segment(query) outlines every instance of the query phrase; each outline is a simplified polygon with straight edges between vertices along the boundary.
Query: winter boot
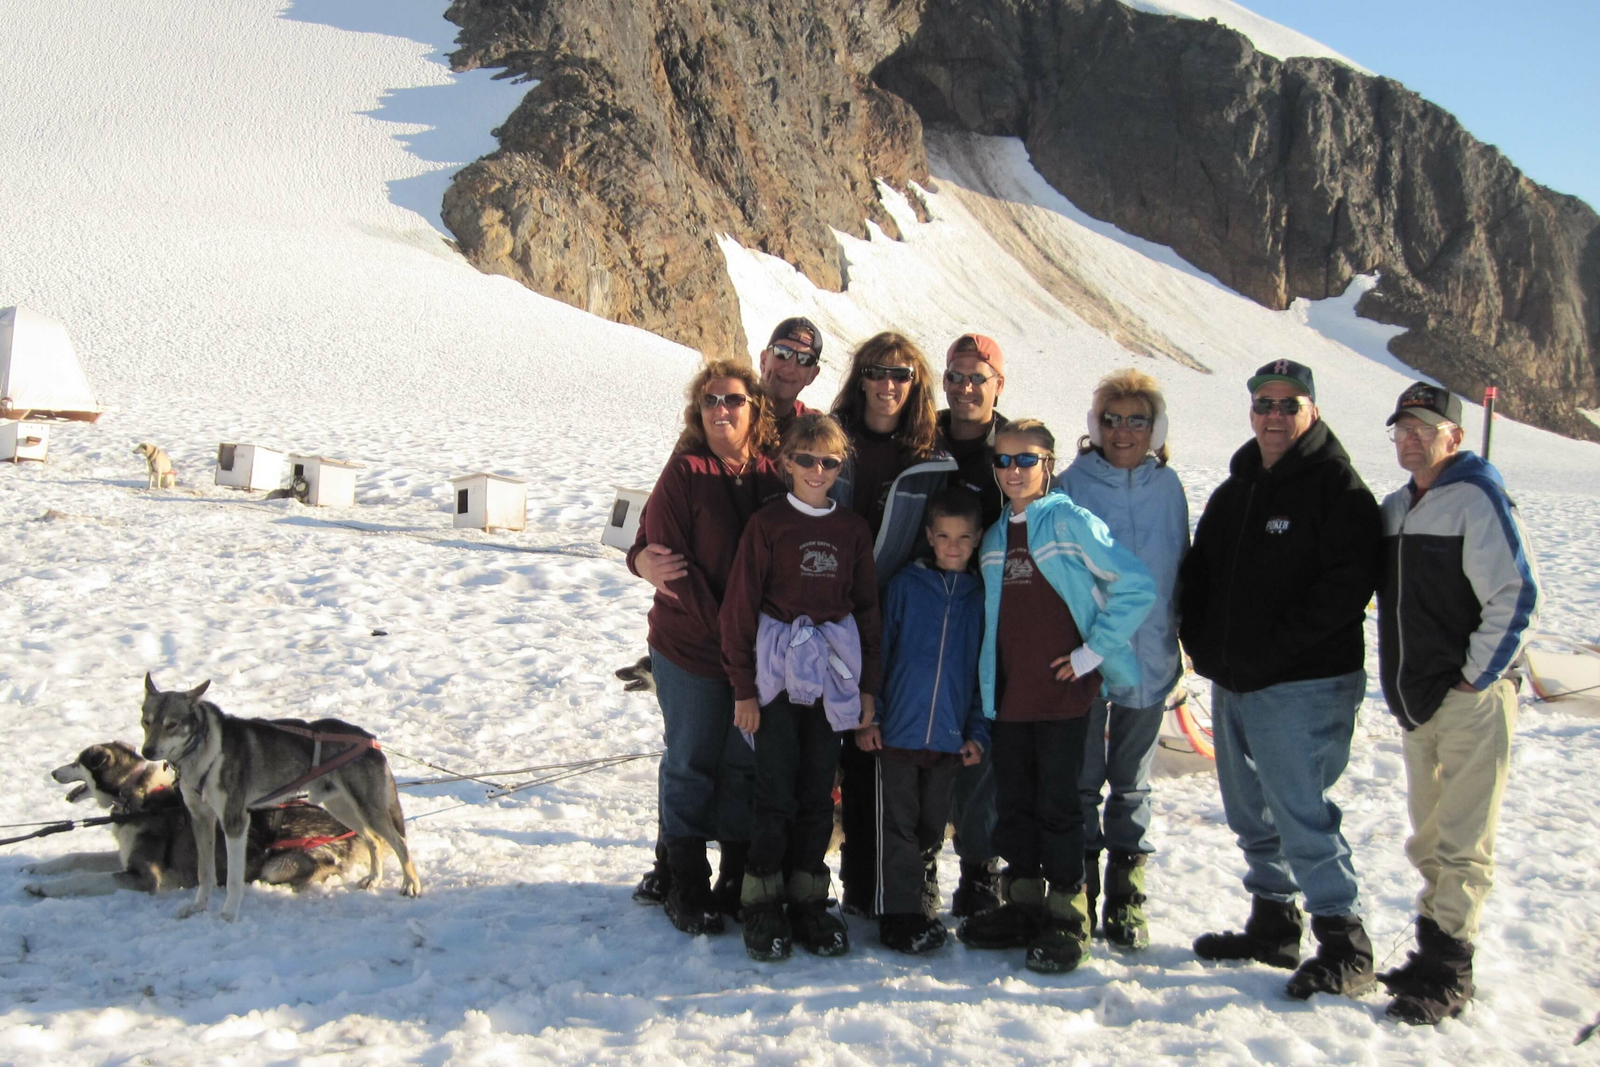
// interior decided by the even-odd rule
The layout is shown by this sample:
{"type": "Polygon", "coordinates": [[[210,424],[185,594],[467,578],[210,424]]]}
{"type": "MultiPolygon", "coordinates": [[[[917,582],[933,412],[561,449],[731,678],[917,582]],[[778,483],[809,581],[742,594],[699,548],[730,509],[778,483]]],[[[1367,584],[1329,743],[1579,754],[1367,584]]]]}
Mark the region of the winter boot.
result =
{"type": "Polygon", "coordinates": [[[1286,992],[1292,999],[1303,1000],[1318,992],[1357,997],[1375,985],[1372,946],[1359,917],[1312,915],[1311,927],[1319,945],[1316,955],[1302,963],[1287,983],[1286,992]]]}
{"type": "Polygon", "coordinates": [[[886,947],[898,952],[909,954],[921,954],[941,947],[947,942],[948,932],[938,919],[915,913],[898,913],[882,916],[879,925],[880,941],[886,947]]]}
{"type": "Polygon", "coordinates": [[[658,905],[663,903],[671,886],[671,877],[665,842],[658,829],[654,863],[651,869],[643,875],[632,894],[632,900],[647,905],[658,905]]]}
{"type": "Polygon", "coordinates": [[[705,838],[676,837],[667,839],[666,847],[671,879],[671,884],[664,901],[664,911],[676,929],[691,935],[722,933],[724,926],[723,918],[710,891],[710,867],[707,859],[705,838]]]}
{"type": "Polygon", "coordinates": [[[938,921],[942,897],[938,877],[938,861],[939,849],[933,849],[923,853],[924,875],[922,898],[922,914],[930,920],[938,921]]]}
{"type": "Polygon", "coordinates": [[[1299,961],[1299,947],[1303,932],[1303,916],[1295,902],[1277,902],[1253,896],[1251,914],[1242,933],[1231,931],[1202,934],[1193,944],[1195,955],[1208,960],[1253,960],[1284,969],[1294,969],[1299,961]]]}
{"type": "Polygon", "coordinates": [[[828,896],[830,874],[795,871],[788,879],[789,918],[795,940],[813,954],[828,957],[843,955],[849,951],[848,930],[843,920],[829,910],[836,902],[828,896]]]}
{"type": "Polygon", "coordinates": [[[740,915],[740,900],[746,864],[750,846],[750,842],[721,842],[718,877],[712,887],[712,895],[719,913],[728,918],[738,922],[740,915]]]}
{"type": "Polygon", "coordinates": [[[1110,854],[1106,872],[1106,893],[1103,926],[1104,937],[1111,944],[1122,949],[1139,950],[1149,946],[1148,922],[1143,907],[1145,900],[1145,872],[1146,858],[1145,854],[1114,851],[1110,854]]]}
{"type": "Polygon", "coordinates": [[[958,886],[953,894],[951,912],[953,917],[963,919],[973,917],[1001,906],[1002,901],[998,888],[998,859],[980,863],[961,861],[958,886]]]}
{"type": "Polygon", "coordinates": [[[1064,890],[1052,884],[1044,900],[1043,927],[1028,947],[1025,964],[1028,969],[1042,973],[1064,973],[1075,969],[1089,954],[1088,914],[1086,893],[1083,886],[1064,890]]]}
{"type": "Polygon", "coordinates": [[[1086,851],[1084,866],[1086,876],[1085,887],[1087,912],[1090,936],[1096,934],[1096,910],[1102,888],[1100,868],[1101,853],[1097,851],[1086,851]]]}
{"type": "Polygon", "coordinates": [[[1008,873],[1001,876],[1002,892],[1005,902],[989,910],[964,920],[958,929],[957,938],[971,947],[983,949],[1011,949],[1029,946],[1039,935],[1044,922],[1045,883],[1041,877],[1013,878],[1008,873]]]}
{"type": "Polygon", "coordinates": [[[1473,945],[1470,941],[1456,939],[1445,934],[1431,918],[1419,917],[1416,924],[1419,951],[1408,953],[1407,964],[1378,976],[1395,997],[1385,1012],[1389,1018],[1413,1025],[1432,1025],[1459,1014],[1475,993],[1472,971],[1473,945]]]}
{"type": "Polygon", "coordinates": [[[743,927],[743,939],[747,953],[752,959],[762,962],[782,961],[790,957],[792,944],[792,931],[784,906],[783,880],[780,873],[760,875],[747,871],[742,882],[740,904],[743,927]]]}

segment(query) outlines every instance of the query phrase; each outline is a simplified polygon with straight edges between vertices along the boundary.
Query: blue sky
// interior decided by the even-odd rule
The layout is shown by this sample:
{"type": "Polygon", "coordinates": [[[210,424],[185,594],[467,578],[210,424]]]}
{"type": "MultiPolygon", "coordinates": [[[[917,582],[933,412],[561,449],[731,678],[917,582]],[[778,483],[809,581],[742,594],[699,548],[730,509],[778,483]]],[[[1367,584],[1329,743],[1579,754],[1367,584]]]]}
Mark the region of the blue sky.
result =
{"type": "Polygon", "coordinates": [[[1238,0],[1252,11],[1314,38],[1377,73],[1391,77],[1453,113],[1476,138],[1495,145],[1534,181],[1582,198],[1600,211],[1600,0],[1529,0],[1522,4],[1484,0],[1238,0]]]}

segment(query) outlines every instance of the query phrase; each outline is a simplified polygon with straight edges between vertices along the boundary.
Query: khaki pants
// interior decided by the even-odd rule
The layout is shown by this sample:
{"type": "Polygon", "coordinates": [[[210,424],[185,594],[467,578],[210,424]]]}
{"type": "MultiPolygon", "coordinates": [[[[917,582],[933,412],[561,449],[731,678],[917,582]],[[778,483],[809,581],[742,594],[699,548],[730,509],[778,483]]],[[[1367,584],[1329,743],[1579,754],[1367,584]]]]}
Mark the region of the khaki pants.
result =
{"type": "Polygon", "coordinates": [[[1518,712],[1515,688],[1504,678],[1479,693],[1449,691],[1430,721],[1402,736],[1409,783],[1409,810],[1413,833],[1405,847],[1409,859],[1423,877],[1424,887],[1417,900],[1420,915],[1433,919],[1445,934],[1464,941],[1476,938],[1482,906],[1492,886],[1494,841],[1508,773],[1512,736],[1518,712]]]}

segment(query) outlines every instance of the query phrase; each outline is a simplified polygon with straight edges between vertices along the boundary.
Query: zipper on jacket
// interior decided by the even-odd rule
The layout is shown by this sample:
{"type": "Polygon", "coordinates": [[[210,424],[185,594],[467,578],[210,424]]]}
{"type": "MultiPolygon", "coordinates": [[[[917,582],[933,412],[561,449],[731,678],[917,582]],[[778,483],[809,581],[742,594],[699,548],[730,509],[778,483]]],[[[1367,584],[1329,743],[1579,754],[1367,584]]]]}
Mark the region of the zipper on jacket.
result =
{"type": "MultiPolygon", "coordinates": [[[[1243,542],[1251,516],[1251,509],[1257,486],[1254,480],[1250,486],[1243,519],[1231,562],[1228,586],[1228,596],[1224,618],[1224,636],[1221,651],[1221,657],[1225,670],[1230,667],[1228,651],[1231,634],[1231,624],[1234,613],[1234,601],[1238,562],[1243,542]]],[[[1230,683],[1235,681],[1229,669],[1228,674],[1230,683]]]]}
{"type": "Polygon", "coordinates": [[[936,672],[932,691],[924,746],[931,744],[931,735],[934,722],[946,642],[950,609],[953,602],[953,591],[943,572],[940,572],[940,579],[947,595],[941,628],[941,636],[936,665],[936,672]]]}
{"type": "Polygon", "coordinates": [[[1395,623],[1398,654],[1396,663],[1395,690],[1399,698],[1401,718],[1413,728],[1419,725],[1410,714],[1406,704],[1406,697],[1403,685],[1403,676],[1405,653],[1404,630],[1401,614],[1403,602],[1404,541],[1406,521],[1411,517],[1412,505],[1408,505],[1406,512],[1401,518],[1396,537],[1396,578],[1395,623]]]}

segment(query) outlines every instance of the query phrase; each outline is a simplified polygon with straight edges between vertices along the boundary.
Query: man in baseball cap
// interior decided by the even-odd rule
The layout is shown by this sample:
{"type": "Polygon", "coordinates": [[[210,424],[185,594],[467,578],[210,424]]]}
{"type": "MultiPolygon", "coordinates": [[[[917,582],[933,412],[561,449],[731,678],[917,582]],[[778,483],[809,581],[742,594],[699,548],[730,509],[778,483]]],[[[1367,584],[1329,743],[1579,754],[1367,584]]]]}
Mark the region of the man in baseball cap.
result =
{"type": "Polygon", "coordinates": [[[774,330],[767,345],[760,353],[760,369],[763,386],[771,398],[780,436],[795,418],[812,410],[799,402],[799,394],[814,381],[819,373],[823,339],[819,329],[807,318],[797,316],[783,319],[774,330]]]}
{"type": "Polygon", "coordinates": [[[1409,386],[1398,398],[1395,412],[1387,419],[1386,426],[1393,426],[1404,416],[1409,415],[1430,426],[1440,426],[1447,423],[1460,429],[1462,416],[1462,402],[1459,398],[1442,387],[1419,381],[1409,386]]]}

